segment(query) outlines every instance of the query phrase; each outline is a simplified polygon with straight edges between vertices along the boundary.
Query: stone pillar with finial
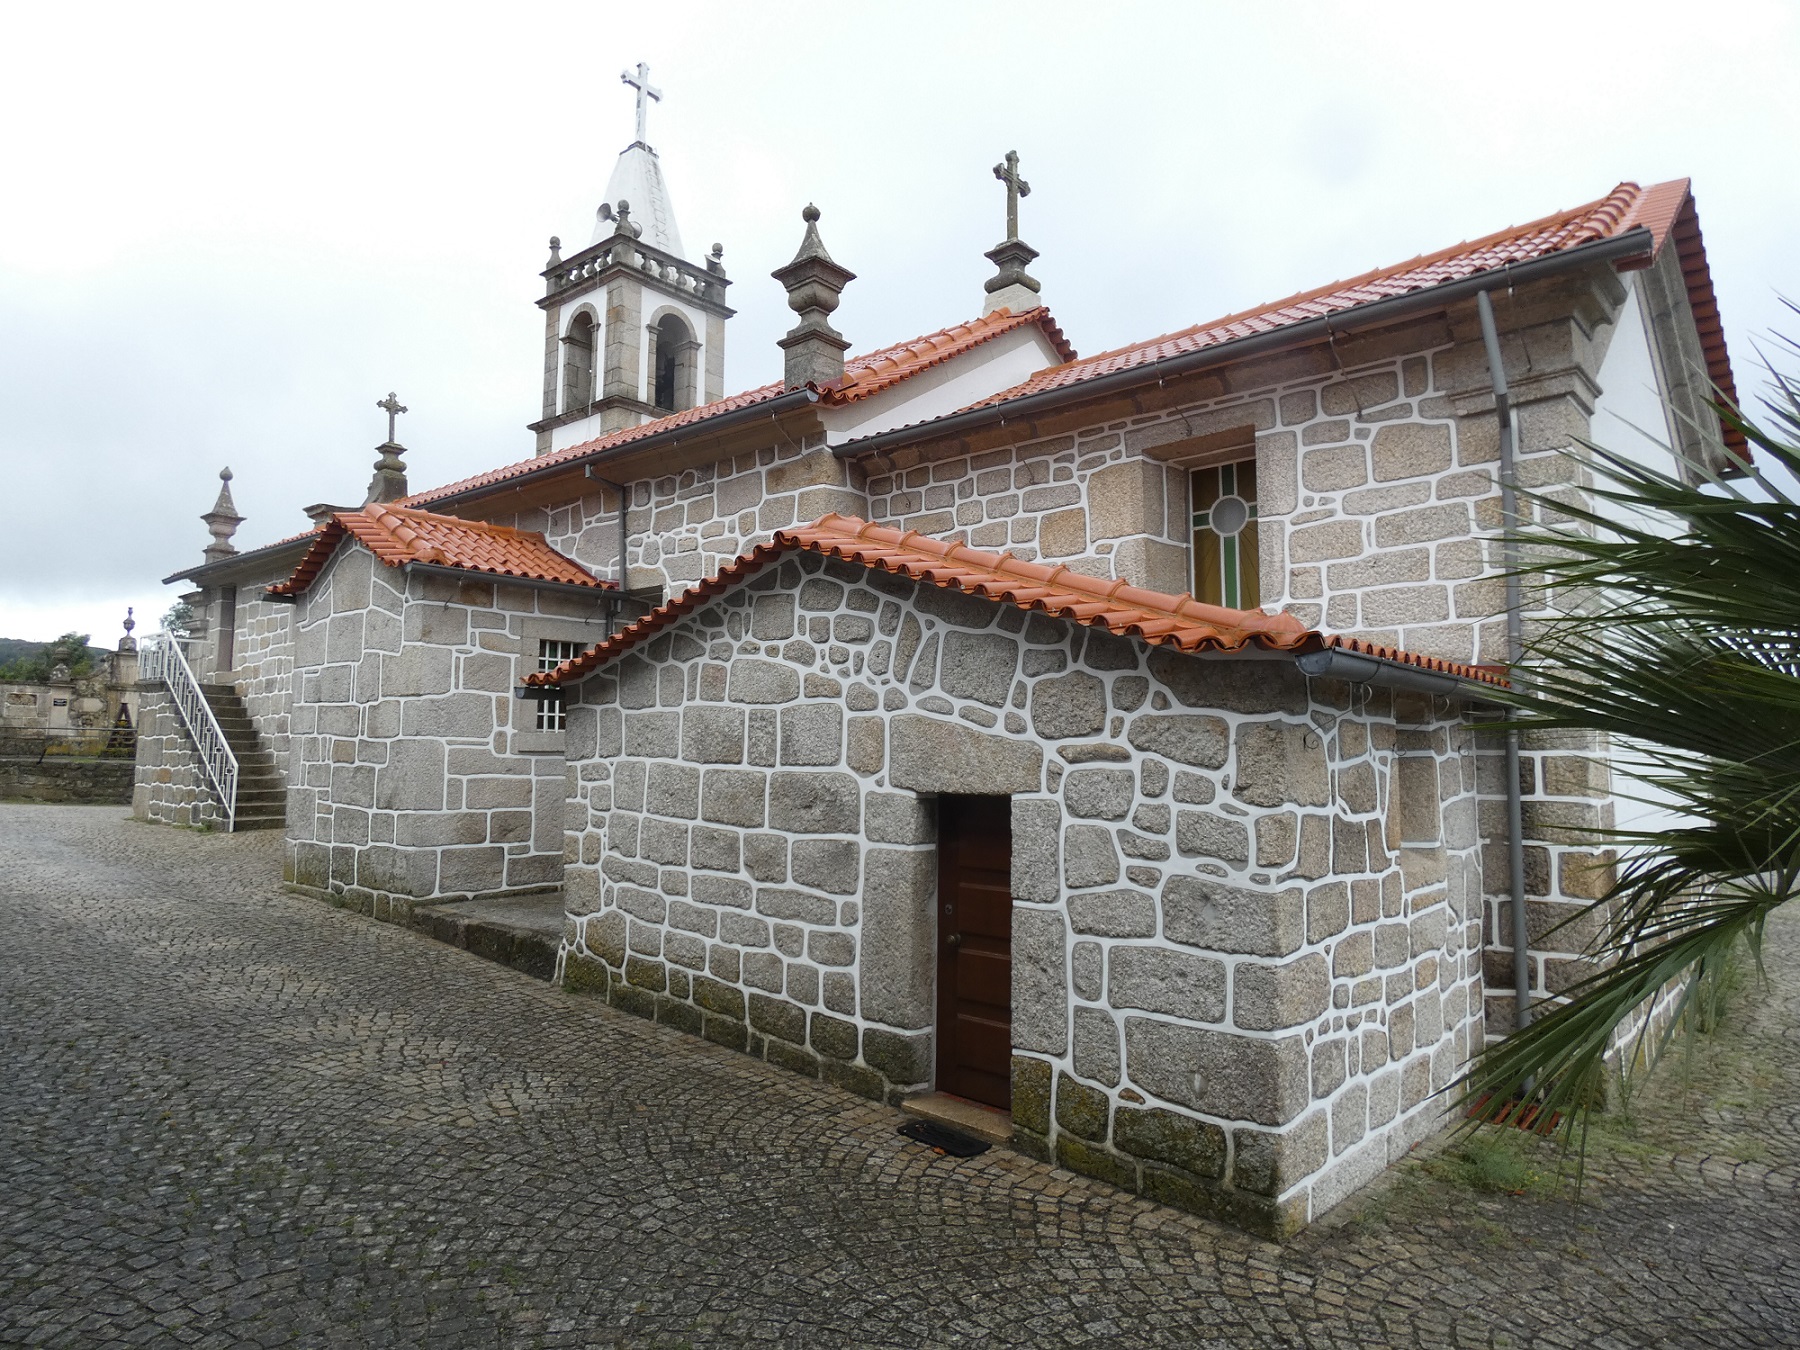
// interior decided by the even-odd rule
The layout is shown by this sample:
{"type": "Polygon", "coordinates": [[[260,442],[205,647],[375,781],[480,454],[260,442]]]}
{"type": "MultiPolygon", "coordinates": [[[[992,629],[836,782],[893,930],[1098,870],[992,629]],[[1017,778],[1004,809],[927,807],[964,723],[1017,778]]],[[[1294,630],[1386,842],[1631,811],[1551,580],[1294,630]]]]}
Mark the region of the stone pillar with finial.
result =
{"type": "Polygon", "coordinates": [[[842,377],[848,340],[831,325],[828,318],[839,306],[841,291],[856,275],[834,262],[824,247],[817,226],[821,212],[811,203],[801,212],[806,229],[800,248],[791,262],[770,274],[787,289],[789,307],[799,315],[799,323],[777,342],[785,354],[784,387],[791,390],[810,384],[823,385],[842,377]]]}
{"type": "Polygon", "coordinates": [[[1002,163],[994,166],[993,175],[1005,185],[1007,194],[1007,238],[983,255],[996,264],[997,274],[985,283],[984,316],[1004,308],[1016,314],[1041,305],[1040,283],[1024,270],[1040,254],[1018,237],[1018,202],[1030,194],[1030,185],[1019,174],[1019,157],[1016,151],[1008,151],[1002,163]]]}
{"type": "Polygon", "coordinates": [[[115,704],[124,709],[128,718],[127,727],[136,726],[137,704],[136,689],[139,665],[138,644],[133,634],[136,624],[133,607],[129,607],[122,625],[124,632],[112,657],[109,696],[109,707],[116,719],[117,709],[110,706],[115,704]]]}
{"type": "Polygon", "coordinates": [[[400,458],[405,448],[396,441],[396,417],[409,409],[400,404],[392,391],[387,398],[377,402],[376,407],[388,413],[388,439],[377,448],[379,457],[375,465],[365,504],[389,503],[409,495],[404,461],[400,458]]]}
{"type": "Polygon", "coordinates": [[[230,540],[244,519],[236,512],[230,488],[233,475],[228,466],[220,471],[221,488],[212,509],[201,517],[213,537],[212,542],[202,551],[206,562],[211,563],[235,555],[237,551],[230,540]]]}

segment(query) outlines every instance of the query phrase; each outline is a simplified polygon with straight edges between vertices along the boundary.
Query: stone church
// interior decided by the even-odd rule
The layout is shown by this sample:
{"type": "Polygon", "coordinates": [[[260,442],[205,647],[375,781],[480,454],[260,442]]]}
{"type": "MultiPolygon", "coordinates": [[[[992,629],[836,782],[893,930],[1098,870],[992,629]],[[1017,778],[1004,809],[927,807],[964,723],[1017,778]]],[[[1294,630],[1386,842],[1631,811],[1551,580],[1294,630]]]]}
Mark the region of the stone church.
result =
{"type": "Polygon", "coordinates": [[[533,454],[460,482],[412,492],[393,418],[362,505],[309,507],[310,530],[240,553],[228,484],[211,512],[205,561],[168,579],[190,587],[204,631],[148,644],[135,811],[149,819],[283,828],[288,885],[396,921],[420,905],[552,892],[567,915],[556,978],[630,1010],[863,1094],[938,1113],[1077,1171],[1278,1237],[1316,1218],[1444,1120],[1442,1097],[1472,1051],[1577,976],[1583,936],[1555,925],[1608,885],[1608,859],[1566,832],[1617,818],[1608,771],[1592,746],[1528,738],[1514,753],[1475,728],[1515,649],[1499,542],[1511,487],[1580,495],[1582,438],[1644,456],[1671,444],[1704,472],[1731,473],[1747,452],[1708,410],[1732,379],[1689,184],[1619,185],[1592,203],[1098,356],[1079,357],[1044,305],[1019,228],[1018,157],[998,165],[1008,222],[983,296],[948,297],[945,328],[854,355],[834,316],[854,274],[831,256],[811,205],[793,261],[773,272],[795,314],[780,382],[726,394],[727,287],[720,248],[691,261],[642,114],[656,92],[638,69],[639,134],[619,158],[585,247],[552,246],[543,276],[544,376],[533,454]]]}

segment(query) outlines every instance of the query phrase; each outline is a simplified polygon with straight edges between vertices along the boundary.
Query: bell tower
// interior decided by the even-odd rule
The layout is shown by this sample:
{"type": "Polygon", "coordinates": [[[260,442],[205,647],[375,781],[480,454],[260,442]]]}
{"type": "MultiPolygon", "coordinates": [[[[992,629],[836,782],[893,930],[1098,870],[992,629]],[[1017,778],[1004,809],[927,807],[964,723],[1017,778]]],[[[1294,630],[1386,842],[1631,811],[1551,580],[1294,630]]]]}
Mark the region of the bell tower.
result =
{"type": "Polygon", "coordinates": [[[735,313],[726,304],[722,245],[714,244],[703,264],[688,261],[656,152],[646,140],[649,103],[662,101],[662,91],[651,84],[647,64],[620,75],[636,97],[636,135],[614,164],[588,246],[564,258],[560,239],[551,237],[544,296],[537,302],[546,315],[541,419],[530,426],[540,455],[716,400],[723,395],[725,322],[735,313]]]}

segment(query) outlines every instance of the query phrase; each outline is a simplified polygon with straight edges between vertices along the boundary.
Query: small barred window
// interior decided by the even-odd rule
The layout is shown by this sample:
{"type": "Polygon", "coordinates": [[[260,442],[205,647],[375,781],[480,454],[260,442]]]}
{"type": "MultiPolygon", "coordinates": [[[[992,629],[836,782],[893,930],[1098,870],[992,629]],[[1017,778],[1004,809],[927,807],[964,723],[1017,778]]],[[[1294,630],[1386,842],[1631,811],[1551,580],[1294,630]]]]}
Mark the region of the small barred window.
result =
{"type": "MultiPolygon", "coordinates": [[[[537,703],[536,729],[540,731],[563,731],[566,726],[566,707],[561,689],[549,690],[537,703]]],[[[539,639],[538,672],[553,671],[564,662],[578,655],[582,648],[580,642],[546,639],[539,639]]]]}

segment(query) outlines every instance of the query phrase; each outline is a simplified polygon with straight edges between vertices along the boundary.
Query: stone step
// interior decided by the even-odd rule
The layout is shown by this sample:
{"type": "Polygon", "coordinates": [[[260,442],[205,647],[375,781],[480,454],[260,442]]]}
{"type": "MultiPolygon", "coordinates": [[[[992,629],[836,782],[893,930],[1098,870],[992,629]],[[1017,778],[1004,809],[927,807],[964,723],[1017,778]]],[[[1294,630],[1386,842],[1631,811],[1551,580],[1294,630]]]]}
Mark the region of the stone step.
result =
{"type": "Polygon", "coordinates": [[[417,907],[411,912],[411,926],[428,936],[544,980],[552,979],[564,924],[560,891],[525,896],[417,907]]]}
{"type": "Polygon", "coordinates": [[[285,815],[266,815],[248,816],[240,814],[236,819],[234,829],[238,831],[281,829],[285,827],[285,815]]]}

